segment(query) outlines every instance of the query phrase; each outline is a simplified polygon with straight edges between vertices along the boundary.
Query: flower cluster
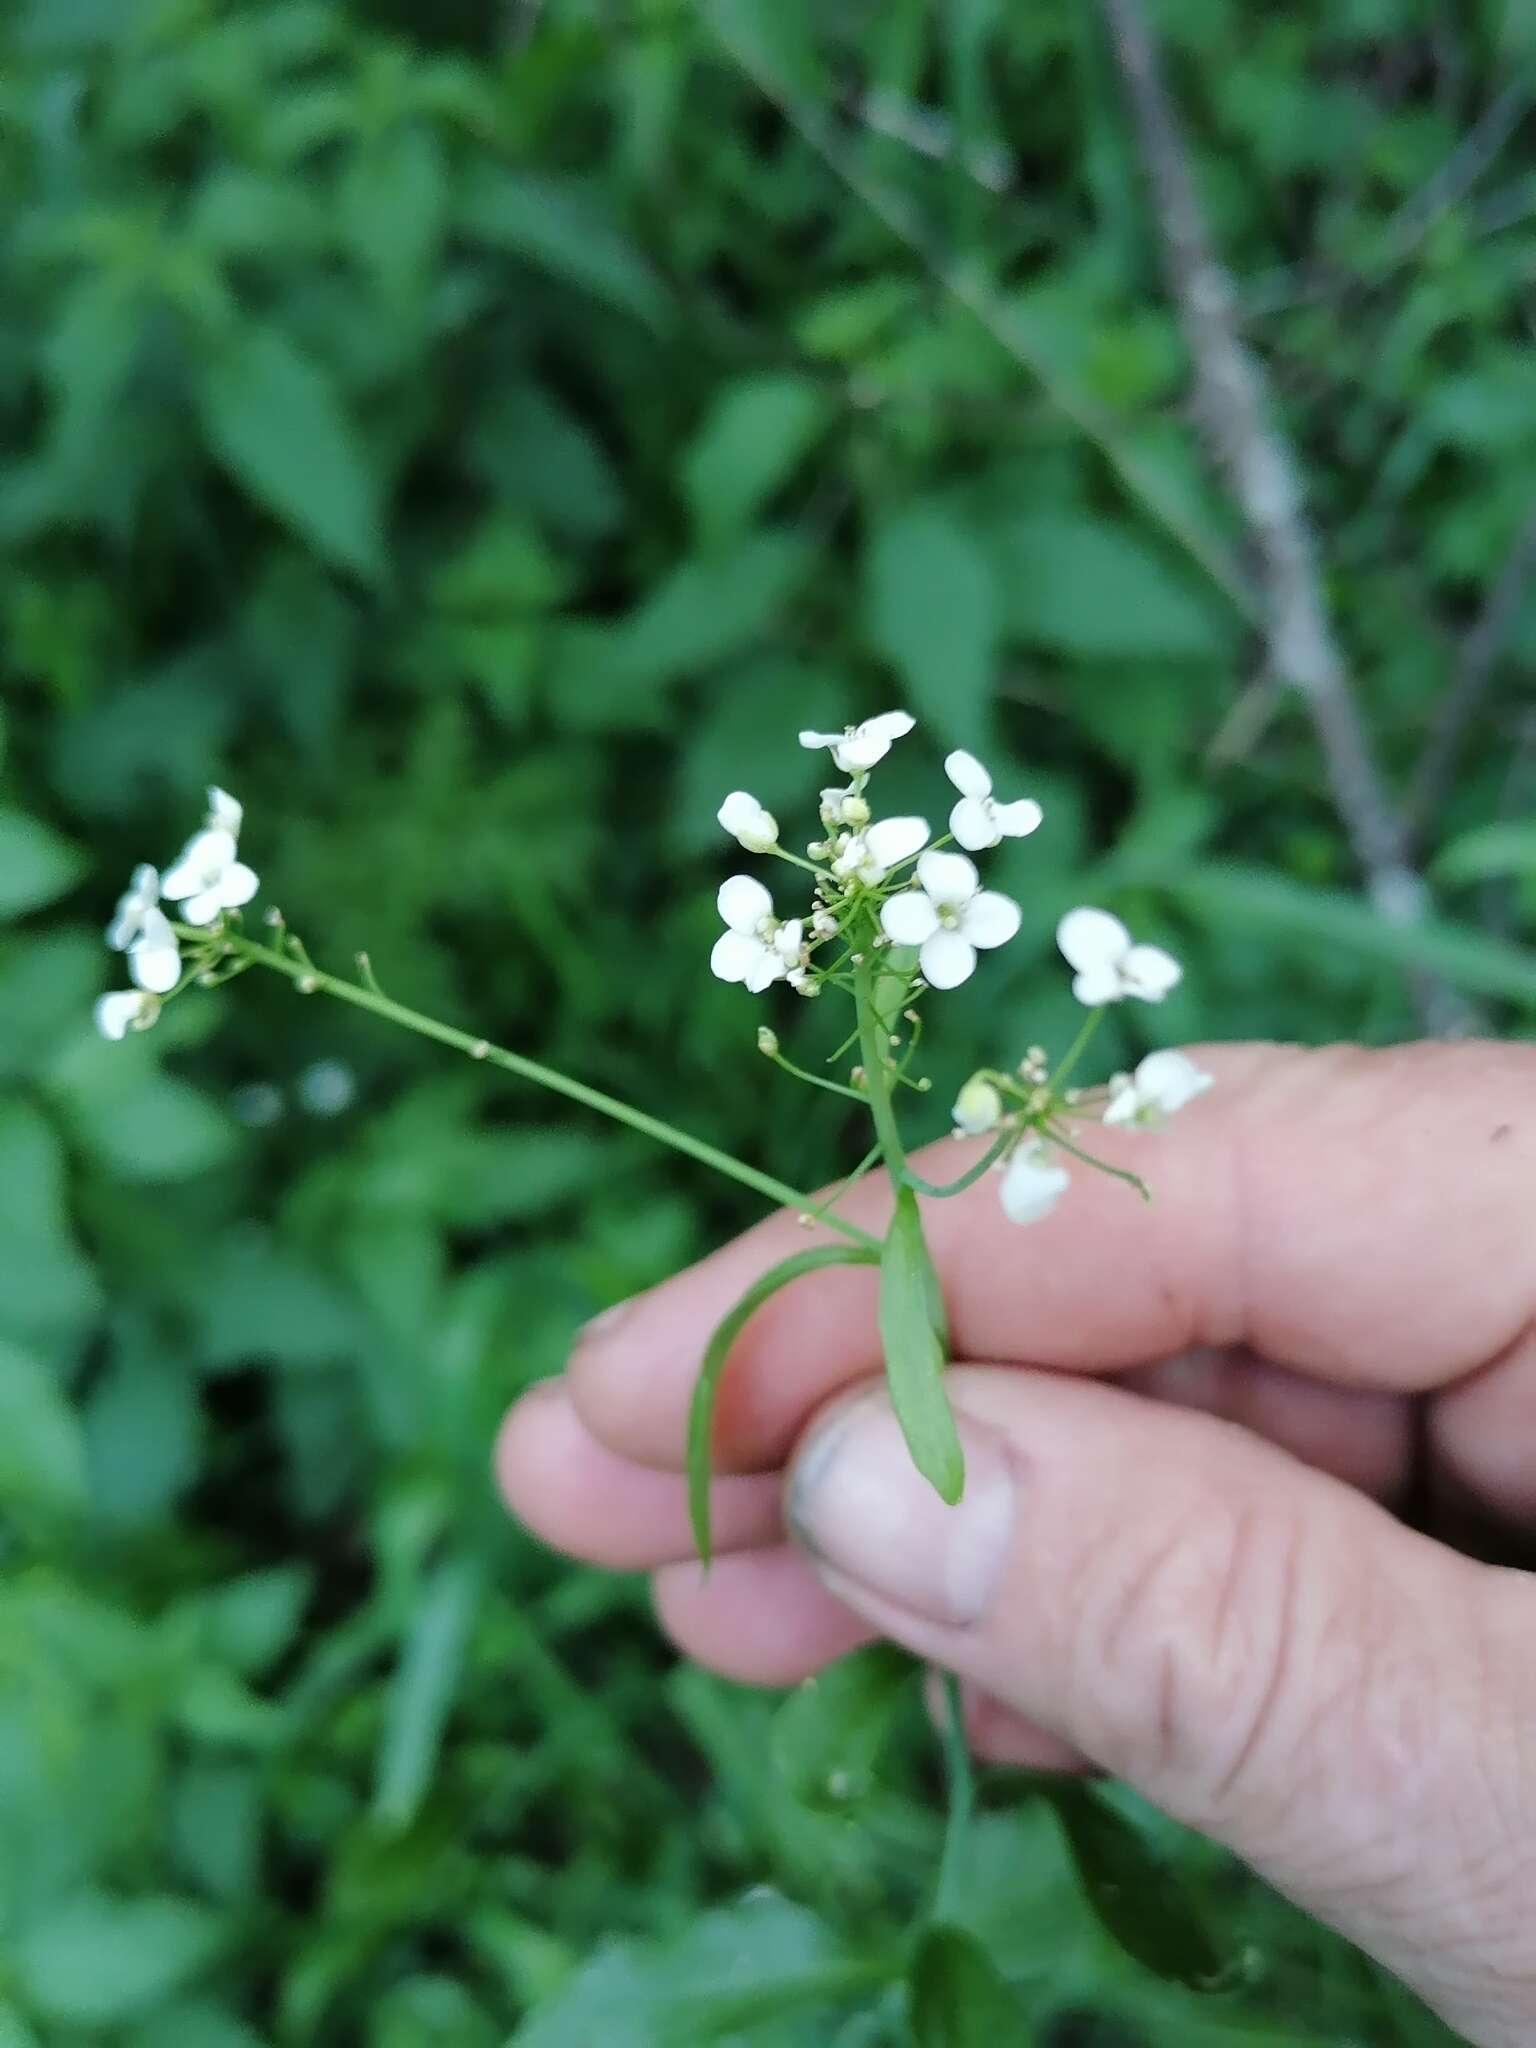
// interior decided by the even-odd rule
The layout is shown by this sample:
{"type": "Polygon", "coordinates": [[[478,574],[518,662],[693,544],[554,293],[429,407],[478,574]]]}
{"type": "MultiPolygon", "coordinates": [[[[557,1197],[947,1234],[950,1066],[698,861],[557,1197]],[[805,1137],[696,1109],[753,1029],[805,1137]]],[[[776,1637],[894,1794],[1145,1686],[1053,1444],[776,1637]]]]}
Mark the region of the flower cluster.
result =
{"type": "Polygon", "coordinates": [[[102,995],[95,1007],[95,1023],[104,1037],[119,1041],[131,1030],[147,1030],[158,1018],[164,999],[184,981],[182,938],[161,905],[177,905],[180,924],[212,931],[228,913],[250,902],[259,886],[256,874],[238,858],[238,840],[243,817],[242,806],[226,792],[216,787],[208,791],[209,807],[204,823],[164,874],[149,863],[137,866],[106,930],[107,946],[126,955],[131,988],[102,995]]]}
{"type": "MultiPolygon", "coordinates": [[[[929,821],[918,816],[875,817],[867,791],[870,773],[915,726],[909,714],[892,711],[836,733],[802,731],[799,742],[808,749],[826,749],[849,784],[822,790],[820,812],[823,836],[807,844],[805,858],[782,848],[776,818],[750,793],[736,790],[720,805],[719,822],[747,851],[780,857],[813,876],[811,908],[803,915],[781,918],[763,884],[743,875],[729,877],[719,892],[718,907],[726,928],[710,956],[713,973],[759,994],[780,980],[803,995],[816,996],[846,962],[866,927],[873,945],[911,948],[924,986],[940,989],[956,988],[975,972],[978,952],[1004,945],[1020,929],[1020,909],[1009,897],[985,888],[971,859],[933,844],[929,821]],[[840,940],[844,950],[827,965],[815,955],[840,940]]],[[[950,836],[972,853],[1033,832],[1044,814],[1033,799],[997,802],[990,775],[972,755],[956,750],[946,760],[945,769],[959,796],[950,818],[950,836]]]]}

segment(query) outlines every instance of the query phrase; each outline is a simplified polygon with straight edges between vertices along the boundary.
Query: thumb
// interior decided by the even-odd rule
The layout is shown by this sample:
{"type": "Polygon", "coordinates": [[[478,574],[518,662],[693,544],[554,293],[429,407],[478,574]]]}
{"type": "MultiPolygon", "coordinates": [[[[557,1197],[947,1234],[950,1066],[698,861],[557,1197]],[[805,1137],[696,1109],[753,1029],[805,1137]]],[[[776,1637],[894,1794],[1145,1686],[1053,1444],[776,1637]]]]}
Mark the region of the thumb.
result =
{"type": "Polygon", "coordinates": [[[822,1413],[803,1438],[789,1478],[789,1522],[831,1590],[886,1634],[978,1686],[1134,1785],[1167,1811],[1227,1844],[1279,1888],[1375,1954],[1485,2048],[1536,2039],[1536,1587],[1524,1575],[1482,1568],[1399,1525],[1373,1502],[1229,1424],[1104,1385],[1026,1371],[966,1367],[949,1376],[968,1468],[964,1500],[947,1509],[913,1470],[883,1387],[866,1388],[822,1413]]]}

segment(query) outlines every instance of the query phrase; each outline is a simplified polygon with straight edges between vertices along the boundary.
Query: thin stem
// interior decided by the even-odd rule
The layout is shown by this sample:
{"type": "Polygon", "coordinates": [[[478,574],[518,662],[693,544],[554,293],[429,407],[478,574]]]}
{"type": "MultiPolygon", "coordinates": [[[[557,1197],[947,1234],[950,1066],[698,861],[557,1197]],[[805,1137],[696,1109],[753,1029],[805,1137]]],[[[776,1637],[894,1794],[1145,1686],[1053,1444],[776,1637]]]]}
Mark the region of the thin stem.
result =
{"type": "Polygon", "coordinates": [[[797,1065],[779,1051],[767,1055],[771,1063],[792,1077],[818,1088],[864,1105],[868,1098],[858,1089],[810,1073],[797,1065]]]}
{"type": "MultiPolygon", "coordinates": [[[[810,1203],[804,1193],[669,1124],[547,1066],[400,1004],[375,989],[345,981],[241,936],[229,935],[226,940],[229,950],[287,977],[308,993],[324,993],[483,1062],[502,1069],[608,1117],[707,1166],[778,1204],[802,1213],[810,1203]]],[[[877,1248],[879,1241],[857,1226],[829,1213],[825,1221],[845,1236],[866,1247],[877,1248]]],[[[203,939],[208,935],[178,926],[180,937],[203,939]]]]}
{"type": "Polygon", "coordinates": [[[1009,1130],[1003,1132],[973,1165],[952,1182],[936,1183],[928,1181],[908,1168],[906,1176],[908,1183],[919,1193],[936,1197],[945,1197],[959,1194],[974,1184],[1001,1159],[1015,1138],[1015,1131],[1009,1130]]]}
{"type": "Polygon", "coordinates": [[[880,1147],[893,1180],[900,1182],[906,1174],[906,1156],[891,1097],[889,1072],[886,1065],[888,1034],[879,1017],[874,998],[875,968],[872,945],[865,943],[855,970],[855,998],[857,1007],[860,1049],[869,1105],[880,1147]]]}
{"type": "Polygon", "coordinates": [[[1075,1038],[1051,1079],[1052,1092],[1060,1094],[1068,1077],[1079,1061],[1105,1013],[1105,1005],[1100,1004],[1089,1012],[1075,1038]]]}
{"type": "Polygon", "coordinates": [[[812,1209],[804,1212],[813,1221],[823,1220],[841,1199],[856,1186],[881,1159],[881,1148],[877,1142],[867,1153],[855,1169],[812,1209]]]}
{"type": "Polygon", "coordinates": [[[931,1916],[936,1923],[946,1921],[954,1911],[975,1805],[975,1786],[972,1760],[965,1737],[963,1707],[959,1683],[954,1674],[945,1671],[942,1682],[945,1708],[943,1738],[948,1794],[946,1827],[931,1916]]]}
{"type": "Polygon", "coordinates": [[[1144,1201],[1150,1202],[1152,1198],[1148,1185],[1141,1177],[1127,1170],[1115,1167],[1078,1146],[1065,1136],[1055,1122],[1045,1125],[1044,1134],[1052,1142],[1071,1155],[1097,1169],[1132,1186],[1144,1201]]]}

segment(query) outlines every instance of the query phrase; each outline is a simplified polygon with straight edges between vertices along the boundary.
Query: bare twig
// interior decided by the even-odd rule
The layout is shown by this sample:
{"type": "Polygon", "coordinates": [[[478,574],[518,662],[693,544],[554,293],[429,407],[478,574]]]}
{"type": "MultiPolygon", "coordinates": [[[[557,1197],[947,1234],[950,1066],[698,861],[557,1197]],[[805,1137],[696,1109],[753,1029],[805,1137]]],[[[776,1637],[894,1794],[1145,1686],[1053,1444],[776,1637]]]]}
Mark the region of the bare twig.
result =
{"type": "MultiPolygon", "coordinates": [[[[1325,608],[1320,570],[1295,456],[1272,421],[1262,370],[1239,336],[1232,283],[1215,254],[1141,0],[1101,0],[1122,74],[1163,240],[1170,288],[1192,358],[1197,413],[1215,459],[1228,481],[1252,545],[1263,593],[1263,622],[1269,665],[1302,695],[1319,742],[1337,814],[1348,835],[1372,901],[1384,920],[1411,928],[1429,913],[1427,890],[1407,854],[1405,834],[1375,760],[1344,659],[1325,608]]],[[[1411,993],[1424,1027],[1441,1034],[1467,1028],[1470,1014],[1459,995],[1426,968],[1411,975],[1411,993]]]]}
{"type": "Polygon", "coordinates": [[[1439,703],[1413,777],[1407,812],[1413,835],[1421,839],[1450,789],[1466,731],[1484,699],[1536,569],[1536,515],[1534,511],[1520,529],[1477,617],[1463,641],[1452,683],[1439,703]]]}

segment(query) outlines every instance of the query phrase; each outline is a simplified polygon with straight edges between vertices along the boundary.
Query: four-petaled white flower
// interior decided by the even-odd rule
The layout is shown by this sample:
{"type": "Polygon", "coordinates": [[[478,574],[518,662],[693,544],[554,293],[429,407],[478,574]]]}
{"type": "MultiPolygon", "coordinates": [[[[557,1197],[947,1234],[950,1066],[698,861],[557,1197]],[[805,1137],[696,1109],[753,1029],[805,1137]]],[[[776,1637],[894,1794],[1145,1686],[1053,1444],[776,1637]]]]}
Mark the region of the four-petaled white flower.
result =
{"type": "Polygon", "coordinates": [[[803,964],[803,923],[800,919],[778,920],[769,891],[753,878],[736,874],[721,884],[717,899],[719,911],[728,928],[715,943],[710,962],[712,972],[723,981],[744,984],[753,993],[761,993],[777,980],[786,978],[803,964]]]}
{"type": "Polygon", "coordinates": [[[158,996],[148,991],[136,989],[127,991],[114,991],[100,997],[94,1007],[94,1019],[97,1029],[103,1037],[115,1041],[122,1040],[129,1031],[141,1031],[150,1027],[157,1019],[162,1007],[158,996]]]}
{"type": "Polygon", "coordinates": [[[238,858],[236,834],[223,824],[210,824],[190,839],[172,868],[163,876],[162,889],[165,899],[181,904],[184,921],[197,926],[213,925],[224,912],[242,907],[253,898],[259,885],[257,875],[238,858]]]}
{"type": "Polygon", "coordinates": [[[1003,804],[994,800],[992,778],[981,762],[967,752],[958,749],[947,756],[944,766],[946,775],[961,794],[950,815],[950,830],[959,844],[972,852],[994,848],[1005,838],[1022,838],[1036,831],[1044,814],[1038,802],[1027,797],[1003,804]]]}
{"type": "Polygon", "coordinates": [[[1069,1176],[1043,1141],[1036,1139],[1022,1144],[1012,1155],[1003,1171],[999,1192],[1001,1205],[1008,1219],[1017,1224],[1028,1224],[1041,1219],[1051,1212],[1069,1183],[1069,1176]]]}
{"type": "Polygon", "coordinates": [[[977,869],[966,856],[929,849],[917,860],[917,887],[889,898],[880,910],[883,928],[894,942],[918,947],[921,972],[930,985],[943,990],[959,986],[975,971],[977,950],[999,947],[1016,935],[1022,918],[1018,905],[1002,893],[981,889],[977,869]]]}
{"type": "Polygon", "coordinates": [[[1002,1097],[997,1087],[983,1076],[977,1075],[965,1083],[958,1095],[951,1113],[959,1135],[981,1135],[996,1129],[1003,1113],[1002,1097]]]}
{"type": "Polygon", "coordinates": [[[916,722],[908,713],[898,711],[879,715],[834,735],[805,729],[799,733],[800,744],[807,748],[830,748],[837,768],[847,775],[865,774],[886,756],[895,740],[911,732],[916,722]]]}
{"type": "Polygon", "coordinates": [[[833,860],[833,873],[842,880],[853,876],[871,887],[885,880],[891,868],[914,855],[927,845],[931,830],[926,820],[915,816],[903,816],[868,824],[862,831],[847,835],[839,844],[833,860]]]}
{"type": "Polygon", "coordinates": [[[755,797],[745,791],[735,791],[724,800],[717,814],[719,824],[749,852],[766,853],[777,846],[779,835],[777,821],[755,797]]]}
{"type": "Polygon", "coordinates": [[[208,828],[226,831],[233,837],[238,839],[243,821],[243,805],[223,789],[211,785],[208,789],[208,810],[205,823],[208,828]]]}
{"type": "Polygon", "coordinates": [[[1182,969],[1175,959],[1160,947],[1135,943],[1122,920],[1099,908],[1081,907],[1068,912],[1057,927],[1057,945],[1075,972],[1073,993],[1081,1003],[1094,1007],[1129,997],[1160,1002],[1182,978],[1182,969]]]}
{"type": "Polygon", "coordinates": [[[1149,1054],[1140,1061],[1132,1075],[1119,1074],[1110,1081],[1110,1100],[1103,1113],[1104,1124],[1146,1128],[1155,1128],[1213,1084],[1213,1077],[1199,1068],[1185,1053],[1172,1049],[1162,1049],[1149,1054]]]}
{"type": "Polygon", "coordinates": [[[106,933],[107,944],[114,950],[127,953],[131,977],[141,990],[161,995],[174,988],[181,974],[180,952],[175,933],[160,907],[160,876],[153,866],[143,863],[134,870],[129,888],[120,898],[106,933]]]}

